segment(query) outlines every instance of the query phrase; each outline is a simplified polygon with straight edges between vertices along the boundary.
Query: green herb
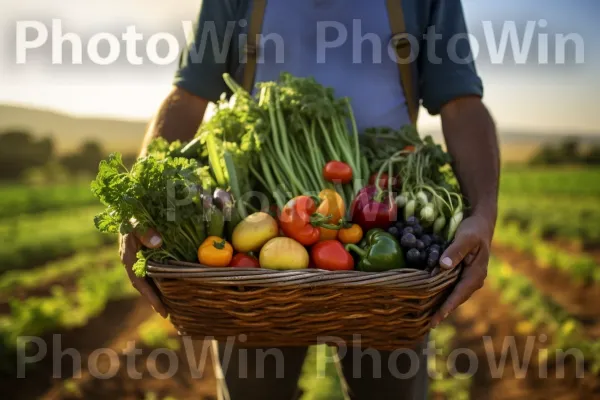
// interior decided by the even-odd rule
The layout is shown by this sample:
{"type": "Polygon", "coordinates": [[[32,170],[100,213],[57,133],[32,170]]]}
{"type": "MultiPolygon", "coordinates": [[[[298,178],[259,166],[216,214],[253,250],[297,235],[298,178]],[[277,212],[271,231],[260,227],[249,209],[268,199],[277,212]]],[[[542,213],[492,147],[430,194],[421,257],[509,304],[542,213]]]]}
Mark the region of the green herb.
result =
{"type": "Polygon", "coordinates": [[[197,256],[197,249],[205,237],[203,215],[203,211],[198,198],[198,190],[202,182],[201,171],[196,161],[192,159],[167,157],[163,159],[159,159],[152,155],[140,158],[130,170],[125,167],[119,154],[111,154],[108,159],[100,163],[98,175],[91,185],[93,194],[107,207],[105,211],[97,215],[94,220],[96,228],[102,232],[128,234],[135,228],[142,233],[149,228],[155,228],[164,240],[161,249],[143,251],[135,269],[138,275],[143,275],[145,270],[145,259],[149,257],[160,260],[168,259],[186,261],[194,261],[197,256]]]}

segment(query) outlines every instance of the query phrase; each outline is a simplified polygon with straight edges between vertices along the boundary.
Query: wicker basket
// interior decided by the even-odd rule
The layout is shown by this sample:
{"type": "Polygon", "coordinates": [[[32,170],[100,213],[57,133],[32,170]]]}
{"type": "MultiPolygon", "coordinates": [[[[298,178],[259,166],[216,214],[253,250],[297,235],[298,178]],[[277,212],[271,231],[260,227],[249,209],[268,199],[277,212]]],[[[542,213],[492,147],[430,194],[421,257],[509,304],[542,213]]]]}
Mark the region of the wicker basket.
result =
{"type": "Polygon", "coordinates": [[[148,275],[155,283],[170,314],[171,320],[180,333],[197,338],[211,337],[220,341],[232,337],[247,346],[260,346],[271,347],[312,345],[327,337],[340,338],[346,346],[370,347],[382,350],[413,347],[428,333],[431,316],[457,280],[461,267],[431,276],[428,272],[406,269],[375,273],[352,271],[338,271],[334,272],[312,269],[284,271],[250,268],[213,268],[191,263],[177,262],[162,264],[150,261],[148,265],[148,275]]]}

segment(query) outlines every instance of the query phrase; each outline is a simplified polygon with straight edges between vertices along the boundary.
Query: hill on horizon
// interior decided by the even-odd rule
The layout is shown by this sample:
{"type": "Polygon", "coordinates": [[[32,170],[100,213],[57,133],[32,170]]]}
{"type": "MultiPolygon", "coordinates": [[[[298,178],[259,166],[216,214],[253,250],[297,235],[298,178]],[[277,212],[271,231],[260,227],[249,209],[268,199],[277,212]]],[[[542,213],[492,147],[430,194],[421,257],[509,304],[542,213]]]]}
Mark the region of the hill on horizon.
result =
{"type": "Polygon", "coordinates": [[[17,106],[0,104],[0,132],[10,129],[21,129],[29,132],[36,137],[52,137],[55,143],[58,152],[67,152],[73,150],[84,141],[91,140],[99,142],[107,151],[134,152],[139,148],[146,129],[147,122],[103,118],[85,117],[78,117],[54,111],[17,106]]]}
{"type": "MultiPolygon", "coordinates": [[[[53,138],[58,152],[66,152],[74,150],[83,142],[87,140],[93,140],[99,143],[108,151],[118,151],[124,153],[136,152],[139,148],[147,126],[147,121],[91,117],[80,117],[54,111],[26,107],[15,105],[0,104],[0,132],[10,129],[21,129],[29,132],[37,137],[49,136],[53,138]]],[[[569,136],[576,136],[585,144],[595,143],[600,145],[600,135],[569,133],[553,133],[502,131],[499,135],[504,161],[521,161],[528,158],[541,144],[556,143],[569,136]]],[[[433,135],[437,140],[441,140],[443,135],[438,131],[423,130],[423,134],[433,135]]]]}

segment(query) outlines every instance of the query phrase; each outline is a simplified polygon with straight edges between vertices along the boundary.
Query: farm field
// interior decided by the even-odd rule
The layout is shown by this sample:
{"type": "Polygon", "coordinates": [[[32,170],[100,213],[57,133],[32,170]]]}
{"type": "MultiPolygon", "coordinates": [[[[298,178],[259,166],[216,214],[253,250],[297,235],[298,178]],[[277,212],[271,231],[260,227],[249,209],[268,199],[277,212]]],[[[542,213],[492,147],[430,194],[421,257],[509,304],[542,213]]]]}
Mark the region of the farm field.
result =
{"type": "MultiPolygon", "coordinates": [[[[210,358],[203,358],[205,343],[182,343],[169,323],[157,316],[130,285],[118,258],[115,240],[97,233],[92,224],[93,215],[100,210],[85,185],[38,188],[13,185],[0,188],[0,382],[7,399],[216,399],[215,375],[210,358]],[[40,336],[49,344],[47,357],[26,370],[27,381],[17,379],[16,355],[18,351],[35,352],[35,346],[24,349],[23,336],[40,336]],[[165,372],[169,366],[168,357],[157,355],[155,349],[170,349],[179,357],[177,372],[169,379],[154,379],[147,371],[165,372]],[[107,358],[96,354],[99,347],[114,355],[122,367],[109,379],[100,379],[89,368],[106,372],[107,358]],[[139,350],[134,365],[141,376],[133,381],[127,374],[128,344],[134,340],[139,350]],[[81,368],[73,368],[73,358],[64,354],[59,365],[53,365],[51,355],[68,348],[77,349],[81,355],[81,368]],[[60,348],[53,347],[53,334],[61,333],[60,348]],[[186,360],[194,356],[196,371],[186,360]],[[51,378],[59,367],[62,378],[51,378]]],[[[435,399],[600,399],[600,279],[600,169],[537,169],[522,167],[508,167],[503,172],[498,223],[486,286],[433,332],[431,338],[439,351],[430,364],[430,398],[435,399]],[[497,364],[502,357],[502,348],[513,343],[519,360],[509,354],[502,372],[498,378],[489,367],[491,356],[497,364]],[[566,349],[576,349],[584,358],[584,364],[561,352],[566,349]],[[471,349],[472,356],[457,356],[453,349],[471,349]],[[523,356],[531,353],[530,364],[520,369],[523,356]],[[447,369],[448,364],[455,365],[458,373],[447,369]],[[475,360],[479,368],[470,372],[475,360]],[[565,358],[564,368],[556,361],[565,358]],[[540,371],[545,371],[548,378],[542,378],[540,371]],[[514,343],[509,341],[510,335],[515,335],[514,343]]],[[[313,348],[307,358],[300,383],[304,400],[342,399],[334,364],[321,364],[313,348]],[[317,378],[318,371],[325,372],[325,378],[317,378]]]]}

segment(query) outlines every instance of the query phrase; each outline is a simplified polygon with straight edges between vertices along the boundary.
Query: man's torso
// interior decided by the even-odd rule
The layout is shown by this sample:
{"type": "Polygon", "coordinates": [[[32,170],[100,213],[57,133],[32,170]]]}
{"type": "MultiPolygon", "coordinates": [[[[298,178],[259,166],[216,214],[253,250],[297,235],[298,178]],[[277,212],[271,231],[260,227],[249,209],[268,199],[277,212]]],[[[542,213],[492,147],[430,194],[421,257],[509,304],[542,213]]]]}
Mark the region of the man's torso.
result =
{"type": "Polygon", "coordinates": [[[410,122],[394,51],[390,44],[392,34],[385,0],[315,0],[292,2],[285,0],[269,0],[264,14],[256,73],[256,82],[275,80],[283,70],[297,76],[312,76],[323,85],[333,87],[337,96],[351,99],[359,130],[375,126],[386,126],[398,128],[410,122]]]}

